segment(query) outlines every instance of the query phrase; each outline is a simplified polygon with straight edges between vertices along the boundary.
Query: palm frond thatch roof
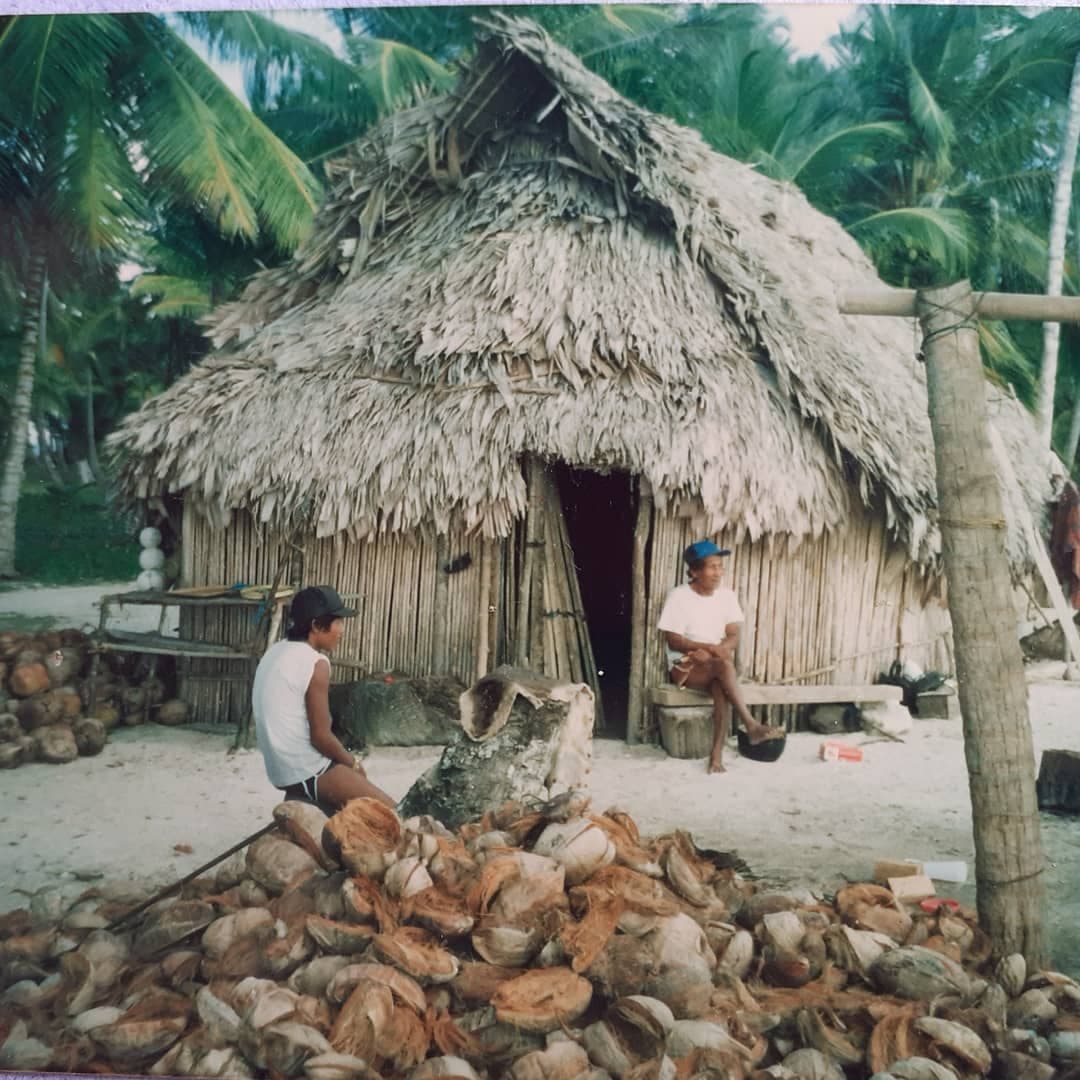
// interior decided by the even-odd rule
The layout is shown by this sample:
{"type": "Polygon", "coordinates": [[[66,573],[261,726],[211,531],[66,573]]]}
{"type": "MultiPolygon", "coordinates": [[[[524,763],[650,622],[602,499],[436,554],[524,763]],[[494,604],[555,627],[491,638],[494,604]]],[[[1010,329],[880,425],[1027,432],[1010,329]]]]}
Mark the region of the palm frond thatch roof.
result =
{"type": "MultiPolygon", "coordinates": [[[[917,336],[910,320],[842,317],[836,310],[836,290],[878,283],[872,265],[838,223],[814,210],[798,191],[708,149],[698,134],[629,103],[527,19],[497,15],[487,25],[490,36],[454,92],[392,116],[333,165],[331,192],[309,237],[289,264],[257,274],[238,301],[219,308],[209,327],[216,353],[129,419],[115,437],[125,490],[137,499],[181,491],[215,522],[244,506],[263,522],[357,535],[457,523],[502,536],[526,507],[520,459],[526,452],[591,468],[626,470],[646,478],[661,505],[700,499],[713,527],[736,523],[750,534],[815,534],[842,524],[854,498],[879,509],[917,562],[933,563],[938,549],[933,455],[917,336]]],[[[1046,494],[1046,476],[1026,412],[1014,398],[993,389],[991,407],[1032,506],[1046,494]]],[[[1011,529],[1014,558],[1023,555],[1019,534],[1011,529]]]]}

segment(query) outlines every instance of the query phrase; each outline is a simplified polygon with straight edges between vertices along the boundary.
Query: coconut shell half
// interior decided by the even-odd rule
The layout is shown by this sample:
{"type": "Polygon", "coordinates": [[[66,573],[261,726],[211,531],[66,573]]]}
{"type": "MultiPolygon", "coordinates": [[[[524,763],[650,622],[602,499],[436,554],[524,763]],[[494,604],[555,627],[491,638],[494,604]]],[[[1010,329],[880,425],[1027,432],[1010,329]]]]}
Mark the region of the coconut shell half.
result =
{"type": "Polygon", "coordinates": [[[529,971],[500,985],[493,995],[491,1001],[499,1020],[522,1030],[539,1033],[548,1033],[573,1022],[585,1012],[592,998],[592,984],[566,967],[556,967],[529,971]]]}

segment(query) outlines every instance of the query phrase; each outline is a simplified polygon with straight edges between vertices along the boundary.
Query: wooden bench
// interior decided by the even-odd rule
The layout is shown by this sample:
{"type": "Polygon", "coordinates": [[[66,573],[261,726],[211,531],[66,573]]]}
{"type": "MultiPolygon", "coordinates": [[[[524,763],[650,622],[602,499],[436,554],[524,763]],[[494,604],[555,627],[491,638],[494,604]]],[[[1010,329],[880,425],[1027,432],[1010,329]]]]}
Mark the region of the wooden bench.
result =
{"type": "MultiPolygon", "coordinates": [[[[667,685],[650,689],[647,700],[656,713],[656,725],[662,744],[669,755],[681,758],[696,758],[708,755],[712,737],[712,699],[704,692],[667,685]]],[[[743,698],[748,706],[783,706],[843,703],[902,702],[902,687],[885,684],[839,685],[798,685],[739,683],[743,698]]]]}
{"type": "MultiPolygon", "coordinates": [[[[901,702],[903,694],[902,687],[886,684],[840,685],[800,685],[740,683],[740,690],[747,705],[775,706],[812,704],[882,702],[901,702]]],[[[710,695],[696,690],[680,689],[673,685],[653,688],[649,692],[650,705],[669,707],[711,705],[710,695]]]]}

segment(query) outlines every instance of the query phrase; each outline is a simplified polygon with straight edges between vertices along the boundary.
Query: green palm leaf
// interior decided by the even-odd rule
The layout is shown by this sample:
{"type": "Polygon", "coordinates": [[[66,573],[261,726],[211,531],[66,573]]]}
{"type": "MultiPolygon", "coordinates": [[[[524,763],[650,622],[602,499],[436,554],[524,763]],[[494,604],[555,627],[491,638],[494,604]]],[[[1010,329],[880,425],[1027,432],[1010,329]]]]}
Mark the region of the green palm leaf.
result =
{"type": "Polygon", "coordinates": [[[153,315],[164,317],[169,316],[179,316],[198,317],[211,311],[213,306],[209,293],[204,285],[194,280],[169,275],[143,274],[132,281],[130,288],[132,295],[159,297],[150,310],[153,315]]]}
{"type": "Polygon", "coordinates": [[[261,220],[281,247],[291,248],[304,236],[318,201],[319,184],[304,164],[230,92],[213,71],[187,44],[174,35],[164,38],[159,24],[140,16],[144,43],[158,62],[150,66],[137,117],[138,134],[150,162],[152,172],[167,179],[172,186],[205,207],[227,235],[257,236],[261,220]]]}
{"type": "Polygon", "coordinates": [[[348,40],[347,48],[354,63],[359,67],[361,79],[381,116],[411,104],[427,90],[447,90],[454,84],[454,76],[448,69],[425,53],[405,43],[384,38],[366,37],[353,37],[348,40]]]}
{"type": "Polygon", "coordinates": [[[962,212],[942,207],[905,207],[876,212],[848,225],[848,230],[863,246],[872,250],[883,243],[892,244],[900,243],[921,251],[947,275],[962,271],[972,254],[973,242],[968,230],[966,217],[962,212]]]}

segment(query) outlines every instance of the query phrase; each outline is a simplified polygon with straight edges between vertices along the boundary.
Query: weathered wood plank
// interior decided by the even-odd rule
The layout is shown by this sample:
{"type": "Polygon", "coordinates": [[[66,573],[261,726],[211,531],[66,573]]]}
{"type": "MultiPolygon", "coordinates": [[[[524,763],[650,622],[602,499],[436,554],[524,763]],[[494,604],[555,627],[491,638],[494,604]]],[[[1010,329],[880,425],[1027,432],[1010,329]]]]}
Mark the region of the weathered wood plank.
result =
{"type": "MultiPolygon", "coordinates": [[[[841,702],[902,701],[902,688],[883,684],[793,686],[742,683],[740,689],[747,705],[791,705],[836,703],[841,702]]],[[[652,705],[677,706],[698,706],[711,699],[706,694],[690,690],[681,690],[673,686],[652,688],[649,692],[649,700],[652,705]]]]}

